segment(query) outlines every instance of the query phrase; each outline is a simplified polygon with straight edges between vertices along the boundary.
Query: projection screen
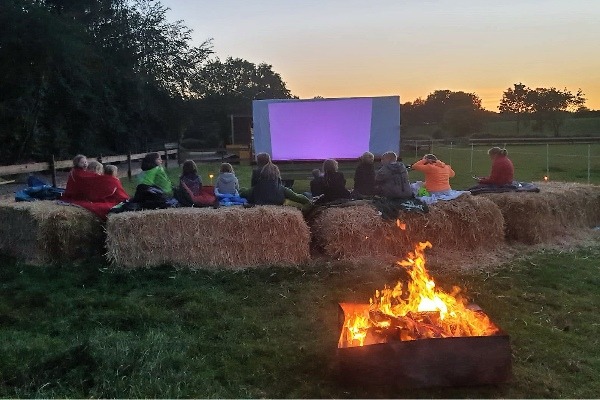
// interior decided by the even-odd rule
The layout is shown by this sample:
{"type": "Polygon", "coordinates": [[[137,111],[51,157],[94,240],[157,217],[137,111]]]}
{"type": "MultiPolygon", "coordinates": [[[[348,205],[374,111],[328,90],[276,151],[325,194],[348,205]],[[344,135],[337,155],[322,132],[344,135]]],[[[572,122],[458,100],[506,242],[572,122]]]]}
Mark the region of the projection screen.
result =
{"type": "Polygon", "coordinates": [[[400,96],[381,97],[316,99],[307,100],[287,99],[253,100],[253,141],[255,153],[264,152],[270,154],[273,160],[320,160],[329,158],[342,159],[355,159],[368,150],[377,156],[387,151],[399,152],[400,134],[400,96]]]}

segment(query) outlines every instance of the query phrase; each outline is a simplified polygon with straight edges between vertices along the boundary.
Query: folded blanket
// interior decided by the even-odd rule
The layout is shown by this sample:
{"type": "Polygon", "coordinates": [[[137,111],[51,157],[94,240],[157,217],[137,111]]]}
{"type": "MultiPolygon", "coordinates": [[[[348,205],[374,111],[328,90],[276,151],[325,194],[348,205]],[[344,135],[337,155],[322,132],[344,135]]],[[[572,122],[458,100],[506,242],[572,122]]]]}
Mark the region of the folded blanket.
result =
{"type": "Polygon", "coordinates": [[[485,193],[491,193],[514,192],[540,192],[540,189],[534,184],[530,182],[525,182],[513,181],[513,183],[509,185],[496,185],[480,184],[467,189],[473,195],[485,193]]]}

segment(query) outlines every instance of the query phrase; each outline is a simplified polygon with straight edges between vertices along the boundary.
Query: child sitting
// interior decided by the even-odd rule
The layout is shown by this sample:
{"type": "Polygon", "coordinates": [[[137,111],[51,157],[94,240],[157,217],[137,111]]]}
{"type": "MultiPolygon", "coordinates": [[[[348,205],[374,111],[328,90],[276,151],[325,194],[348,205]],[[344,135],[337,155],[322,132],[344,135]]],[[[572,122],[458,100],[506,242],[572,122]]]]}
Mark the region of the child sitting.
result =
{"type": "Polygon", "coordinates": [[[324,176],[324,192],[322,198],[319,199],[320,202],[327,202],[345,198],[350,198],[350,192],[345,187],[346,180],[342,172],[338,171],[338,164],[336,160],[332,159],[324,160],[323,166],[324,176]]]}
{"type": "Polygon", "coordinates": [[[138,183],[149,186],[157,186],[168,196],[172,196],[172,184],[162,166],[162,159],[159,153],[155,152],[147,154],[142,160],[141,165],[142,173],[138,175],[138,183]]]}
{"type": "Polygon", "coordinates": [[[354,195],[371,196],[375,194],[375,180],[374,159],[374,155],[370,152],[365,152],[359,159],[359,163],[355,171],[354,180],[354,195]]]}
{"type": "Polygon", "coordinates": [[[182,174],[180,177],[180,188],[188,194],[193,204],[201,206],[212,205],[215,203],[216,199],[213,192],[212,187],[204,187],[201,179],[197,172],[197,166],[193,160],[185,160],[182,166],[182,174]]]}
{"type": "Polygon", "coordinates": [[[117,166],[113,165],[105,165],[104,168],[104,174],[106,175],[110,175],[114,177],[118,177],[118,170],[117,166]]]}
{"type": "Polygon", "coordinates": [[[397,161],[397,155],[391,151],[383,154],[381,160],[382,166],[376,173],[375,178],[376,190],[379,195],[390,198],[409,198],[413,197],[412,189],[410,183],[407,170],[404,164],[397,161]]]}
{"type": "Polygon", "coordinates": [[[315,197],[322,195],[324,192],[324,188],[325,182],[324,177],[320,169],[317,168],[312,170],[312,174],[313,178],[310,183],[310,196],[315,197]]]}
{"type": "Polygon", "coordinates": [[[262,169],[257,182],[252,189],[249,200],[253,203],[259,205],[283,205],[286,201],[286,199],[296,203],[305,204],[310,204],[310,200],[304,195],[296,193],[282,184],[279,168],[274,163],[267,163],[262,169]]]}
{"type": "Polygon", "coordinates": [[[105,174],[104,173],[104,167],[100,162],[96,161],[90,161],[87,166],[87,170],[91,172],[93,172],[99,175],[105,174]]]}
{"type": "Polygon", "coordinates": [[[215,195],[220,202],[221,205],[227,205],[243,204],[247,203],[247,200],[240,197],[238,192],[239,188],[239,182],[237,177],[235,176],[232,165],[228,163],[221,163],[220,173],[215,184],[215,195]]]}

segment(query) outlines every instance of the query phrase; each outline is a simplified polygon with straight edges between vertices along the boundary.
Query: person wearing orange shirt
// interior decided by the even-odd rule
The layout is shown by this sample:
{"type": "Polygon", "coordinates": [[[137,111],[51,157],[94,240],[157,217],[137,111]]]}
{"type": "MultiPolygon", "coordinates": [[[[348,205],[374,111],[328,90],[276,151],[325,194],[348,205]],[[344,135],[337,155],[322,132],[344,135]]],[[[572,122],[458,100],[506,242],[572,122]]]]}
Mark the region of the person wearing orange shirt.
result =
{"type": "Polygon", "coordinates": [[[445,192],[451,190],[449,179],[455,176],[455,173],[451,167],[440,160],[434,154],[426,154],[422,159],[412,165],[412,170],[415,170],[423,172],[425,176],[424,186],[430,194],[445,192]]]}

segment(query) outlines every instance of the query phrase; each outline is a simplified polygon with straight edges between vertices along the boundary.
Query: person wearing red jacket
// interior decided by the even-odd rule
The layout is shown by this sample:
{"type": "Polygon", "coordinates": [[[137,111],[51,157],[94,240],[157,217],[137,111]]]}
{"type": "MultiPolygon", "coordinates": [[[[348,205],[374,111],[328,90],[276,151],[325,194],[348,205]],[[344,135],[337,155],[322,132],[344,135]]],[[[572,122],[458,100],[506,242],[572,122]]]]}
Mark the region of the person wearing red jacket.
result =
{"type": "Polygon", "coordinates": [[[489,177],[477,178],[478,184],[491,185],[508,185],[512,184],[514,177],[514,167],[511,161],[507,156],[507,150],[499,147],[493,147],[487,151],[492,161],[491,173],[490,173],[489,177]]]}

